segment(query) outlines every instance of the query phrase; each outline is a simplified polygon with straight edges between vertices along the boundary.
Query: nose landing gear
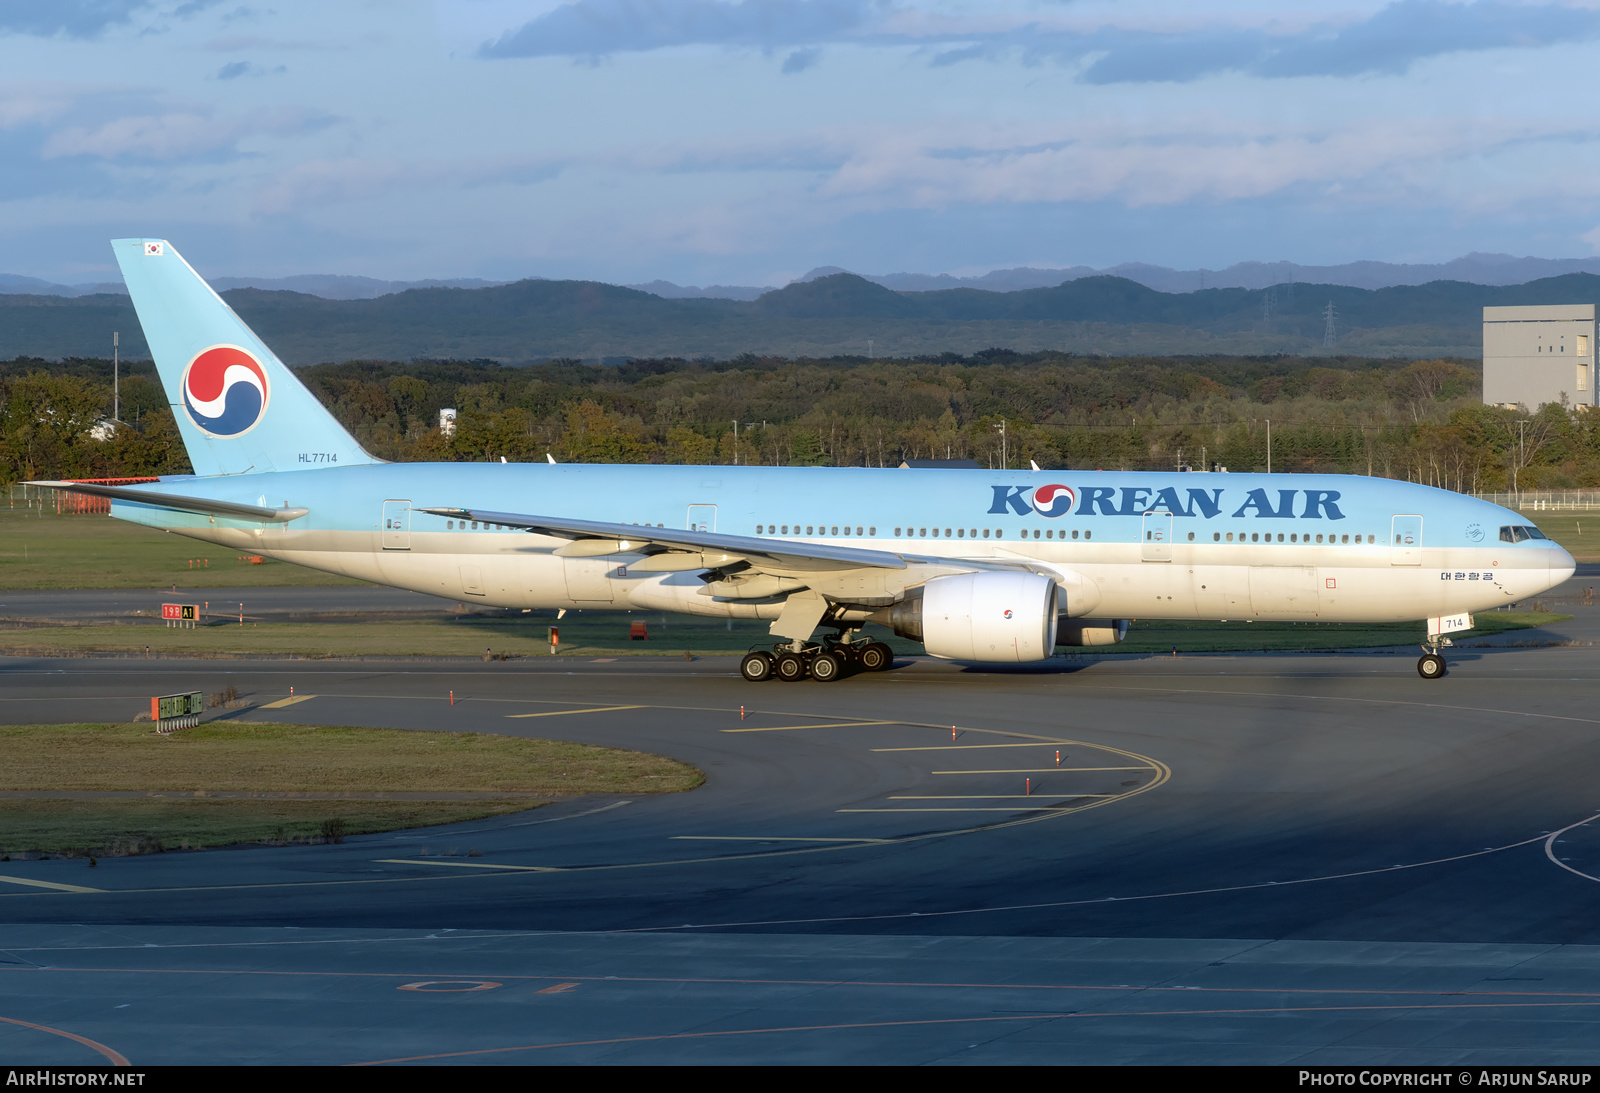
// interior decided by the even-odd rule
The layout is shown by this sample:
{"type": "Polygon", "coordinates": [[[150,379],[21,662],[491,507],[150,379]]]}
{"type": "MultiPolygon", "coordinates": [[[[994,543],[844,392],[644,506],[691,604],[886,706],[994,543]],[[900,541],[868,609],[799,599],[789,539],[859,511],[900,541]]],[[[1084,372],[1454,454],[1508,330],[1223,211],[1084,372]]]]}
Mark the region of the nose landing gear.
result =
{"type": "Polygon", "coordinates": [[[1449,640],[1436,635],[1430,635],[1427,643],[1423,645],[1424,653],[1417,663],[1417,669],[1420,676],[1425,679],[1439,679],[1447,674],[1448,665],[1439,652],[1440,648],[1450,644],[1449,640]]]}

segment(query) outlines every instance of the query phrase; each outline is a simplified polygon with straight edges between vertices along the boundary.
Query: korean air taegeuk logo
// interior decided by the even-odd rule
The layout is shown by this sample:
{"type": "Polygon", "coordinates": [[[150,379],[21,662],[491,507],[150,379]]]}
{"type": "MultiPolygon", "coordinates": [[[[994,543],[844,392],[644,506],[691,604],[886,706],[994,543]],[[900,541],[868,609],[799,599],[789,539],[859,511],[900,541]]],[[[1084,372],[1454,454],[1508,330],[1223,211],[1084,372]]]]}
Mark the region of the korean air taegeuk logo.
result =
{"type": "Polygon", "coordinates": [[[263,417],[269,401],[269,386],[265,370],[252,354],[236,345],[217,345],[204,350],[193,358],[185,370],[182,382],[184,406],[192,422],[208,435],[221,438],[238,437],[253,428],[263,417]]]}
{"type": "Polygon", "coordinates": [[[1070,487],[1059,484],[1049,484],[1036,488],[1029,496],[1029,504],[1041,516],[1053,518],[1064,516],[1071,512],[1075,502],[1075,493],[1070,487]]]}

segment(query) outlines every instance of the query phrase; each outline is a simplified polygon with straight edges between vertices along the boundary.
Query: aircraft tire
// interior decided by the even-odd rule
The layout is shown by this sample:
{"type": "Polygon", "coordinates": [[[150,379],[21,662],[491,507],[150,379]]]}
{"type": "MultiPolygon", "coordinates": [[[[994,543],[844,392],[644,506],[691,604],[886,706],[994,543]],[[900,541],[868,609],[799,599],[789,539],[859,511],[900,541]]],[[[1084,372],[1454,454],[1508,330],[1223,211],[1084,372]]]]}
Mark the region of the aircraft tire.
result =
{"type": "Polygon", "coordinates": [[[1419,659],[1417,669],[1420,676],[1425,679],[1438,679],[1447,674],[1447,665],[1443,657],[1436,654],[1426,654],[1419,659]]]}
{"type": "Polygon", "coordinates": [[[886,671],[893,665],[894,655],[892,650],[887,644],[880,642],[870,642],[860,651],[858,662],[861,668],[867,671],[876,672],[886,671]]]}
{"type": "Polygon", "coordinates": [[[838,679],[843,673],[843,665],[840,658],[836,654],[824,652],[813,657],[810,666],[812,678],[818,682],[832,682],[838,679]]]}
{"type": "Polygon", "coordinates": [[[798,681],[806,677],[806,665],[804,659],[792,652],[785,652],[778,655],[775,663],[774,674],[781,680],[788,682],[798,681]]]}
{"type": "Polygon", "coordinates": [[[770,654],[765,652],[757,651],[746,655],[741,662],[741,674],[749,682],[761,682],[770,678],[774,674],[775,658],[770,654]]]}

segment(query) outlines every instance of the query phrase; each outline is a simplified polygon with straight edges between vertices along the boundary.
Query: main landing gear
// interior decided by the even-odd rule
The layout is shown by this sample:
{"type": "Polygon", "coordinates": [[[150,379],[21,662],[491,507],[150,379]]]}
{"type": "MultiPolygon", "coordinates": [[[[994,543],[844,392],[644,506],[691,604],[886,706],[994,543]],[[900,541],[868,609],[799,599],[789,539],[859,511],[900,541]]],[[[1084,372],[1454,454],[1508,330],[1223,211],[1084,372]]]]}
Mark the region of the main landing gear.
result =
{"type": "Polygon", "coordinates": [[[774,677],[787,682],[800,681],[808,676],[818,682],[831,682],[856,671],[886,671],[893,665],[894,653],[888,645],[879,641],[855,642],[848,640],[852,632],[840,632],[820,642],[797,642],[780,644],[770,649],[751,650],[741,661],[741,675],[750,682],[760,682],[774,677]]]}

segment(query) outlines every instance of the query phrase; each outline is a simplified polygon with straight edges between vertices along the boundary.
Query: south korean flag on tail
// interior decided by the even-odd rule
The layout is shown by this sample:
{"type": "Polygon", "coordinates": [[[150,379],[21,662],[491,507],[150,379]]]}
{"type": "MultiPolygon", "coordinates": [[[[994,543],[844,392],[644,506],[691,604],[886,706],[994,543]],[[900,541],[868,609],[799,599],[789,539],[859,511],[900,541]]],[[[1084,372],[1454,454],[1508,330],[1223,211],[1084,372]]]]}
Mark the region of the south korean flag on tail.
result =
{"type": "Polygon", "coordinates": [[[145,256],[163,256],[163,242],[159,241],[149,241],[144,244],[144,250],[143,252],[145,256]]]}

